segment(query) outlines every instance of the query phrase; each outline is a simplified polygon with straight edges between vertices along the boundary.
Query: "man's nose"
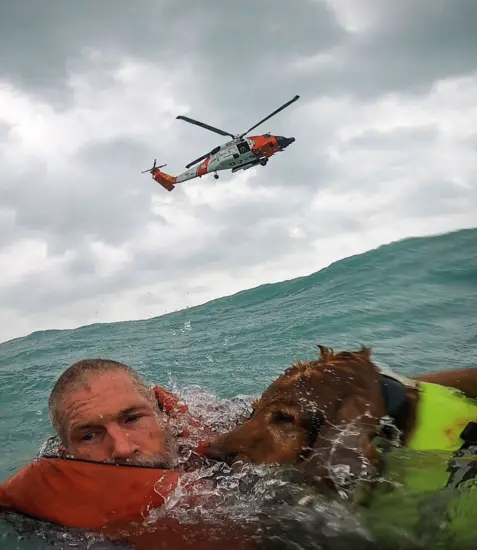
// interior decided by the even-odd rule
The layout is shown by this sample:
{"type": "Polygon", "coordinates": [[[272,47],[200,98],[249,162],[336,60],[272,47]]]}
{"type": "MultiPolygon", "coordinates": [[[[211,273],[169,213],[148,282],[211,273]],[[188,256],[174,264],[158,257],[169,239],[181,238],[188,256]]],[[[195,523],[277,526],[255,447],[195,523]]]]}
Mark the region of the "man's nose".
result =
{"type": "Polygon", "coordinates": [[[132,458],[138,451],[137,445],[132,441],[128,432],[120,427],[116,427],[112,428],[108,428],[108,436],[110,440],[111,459],[122,461],[132,458]]]}

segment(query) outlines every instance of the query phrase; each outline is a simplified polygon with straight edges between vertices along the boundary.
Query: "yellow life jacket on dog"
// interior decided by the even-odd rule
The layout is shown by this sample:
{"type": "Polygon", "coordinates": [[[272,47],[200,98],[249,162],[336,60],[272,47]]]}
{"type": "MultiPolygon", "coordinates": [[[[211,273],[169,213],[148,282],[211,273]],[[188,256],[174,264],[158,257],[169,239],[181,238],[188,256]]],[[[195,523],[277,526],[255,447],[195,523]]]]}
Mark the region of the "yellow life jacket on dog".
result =
{"type": "Polygon", "coordinates": [[[454,452],[460,449],[464,442],[460,435],[469,422],[477,421],[477,400],[466,397],[463,393],[455,389],[431,383],[418,382],[419,398],[415,430],[406,443],[406,448],[418,451],[443,451],[454,452]]]}
{"type": "Polygon", "coordinates": [[[477,495],[477,472],[476,435],[468,436],[467,431],[461,436],[463,430],[470,428],[475,432],[477,417],[477,401],[467,397],[459,390],[431,383],[400,381],[419,390],[419,399],[415,429],[404,447],[384,447],[384,466],[382,482],[374,487],[372,499],[362,511],[366,524],[383,546],[394,547],[397,539],[403,549],[467,549],[473,547],[477,536],[477,527],[475,523],[475,507],[477,495]]]}
{"type": "Polygon", "coordinates": [[[409,437],[404,448],[391,449],[386,451],[386,476],[392,481],[397,481],[410,491],[418,492],[443,489],[448,483],[451,475],[449,463],[466,442],[460,434],[473,422],[477,422],[477,401],[464,395],[460,390],[436,384],[424,382],[413,382],[413,386],[419,390],[419,400],[417,408],[415,428],[409,437]]]}

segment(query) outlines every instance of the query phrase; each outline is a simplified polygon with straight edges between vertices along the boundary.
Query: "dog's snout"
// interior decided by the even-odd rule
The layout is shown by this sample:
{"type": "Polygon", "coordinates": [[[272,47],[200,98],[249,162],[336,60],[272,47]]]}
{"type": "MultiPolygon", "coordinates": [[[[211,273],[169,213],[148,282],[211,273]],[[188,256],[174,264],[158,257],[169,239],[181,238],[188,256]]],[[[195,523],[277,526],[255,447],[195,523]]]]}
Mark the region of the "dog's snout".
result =
{"type": "Polygon", "coordinates": [[[227,450],[217,446],[210,445],[205,453],[206,456],[210,459],[229,464],[231,464],[236,460],[238,456],[238,452],[234,451],[227,450]]]}

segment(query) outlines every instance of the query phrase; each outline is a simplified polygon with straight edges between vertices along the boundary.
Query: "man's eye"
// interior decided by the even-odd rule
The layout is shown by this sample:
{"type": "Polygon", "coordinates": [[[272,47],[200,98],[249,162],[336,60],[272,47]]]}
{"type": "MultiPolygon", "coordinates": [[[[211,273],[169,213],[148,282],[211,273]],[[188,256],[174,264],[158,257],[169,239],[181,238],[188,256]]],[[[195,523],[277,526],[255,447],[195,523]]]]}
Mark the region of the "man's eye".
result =
{"type": "Polygon", "coordinates": [[[132,415],[128,416],[125,420],[126,423],[133,423],[137,421],[143,417],[142,415],[138,414],[134,415],[132,415]]]}
{"type": "Polygon", "coordinates": [[[94,433],[87,433],[81,437],[81,441],[86,442],[87,442],[91,441],[94,437],[94,433]]]}

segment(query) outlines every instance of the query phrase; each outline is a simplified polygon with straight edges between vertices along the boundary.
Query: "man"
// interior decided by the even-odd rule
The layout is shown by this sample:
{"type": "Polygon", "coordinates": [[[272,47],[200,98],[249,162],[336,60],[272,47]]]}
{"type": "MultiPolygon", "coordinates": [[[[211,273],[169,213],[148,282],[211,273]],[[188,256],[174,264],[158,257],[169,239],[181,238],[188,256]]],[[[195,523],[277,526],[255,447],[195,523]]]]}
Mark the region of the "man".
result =
{"type": "Polygon", "coordinates": [[[139,375],[130,367],[117,361],[102,359],[90,359],[77,362],[71,366],[60,376],[51,393],[49,400],[49,408],[50,420],[62,443],[64,452],[78,459],[157,467],[169,469],[173,467],[177,454],[177,447],[168,428],[167,415],[160,411],[154,390],[148,387],[139,375]]]}
{"type": "Polygon", "coordinates": [[[179,436],[193,441],[208,440],[213,432],[204,424],[190,415],[186,405],[180,405],[175,396],[159,387],[149,388],[138,374],[127,365],[109,359],[86,359],[73,364],[58,379],[49,397],[49,411],[52,424],[61,442],[59,457],[41,457],[28,464],[0,485],[0,507],[61,526],[97,532],[112,540],[118,539],[138,548],[196,548],[200,544],[210,548],[257,548],[255,529],[231,524],[216,524],[199,520],[183,526],[178,519],[164,511],[167,499],[179,486],[181,495],[187,490],[192,489],[190,508],[194,503],[194,488],[204,489],[205,481],[182,482],[182,477],[190,467],[179,461],[179,436]],[[172,430],[172,421],[180,422],[179,433],[172,430]],[[149,524],[142,524],[150,515],[149,524]]]}

